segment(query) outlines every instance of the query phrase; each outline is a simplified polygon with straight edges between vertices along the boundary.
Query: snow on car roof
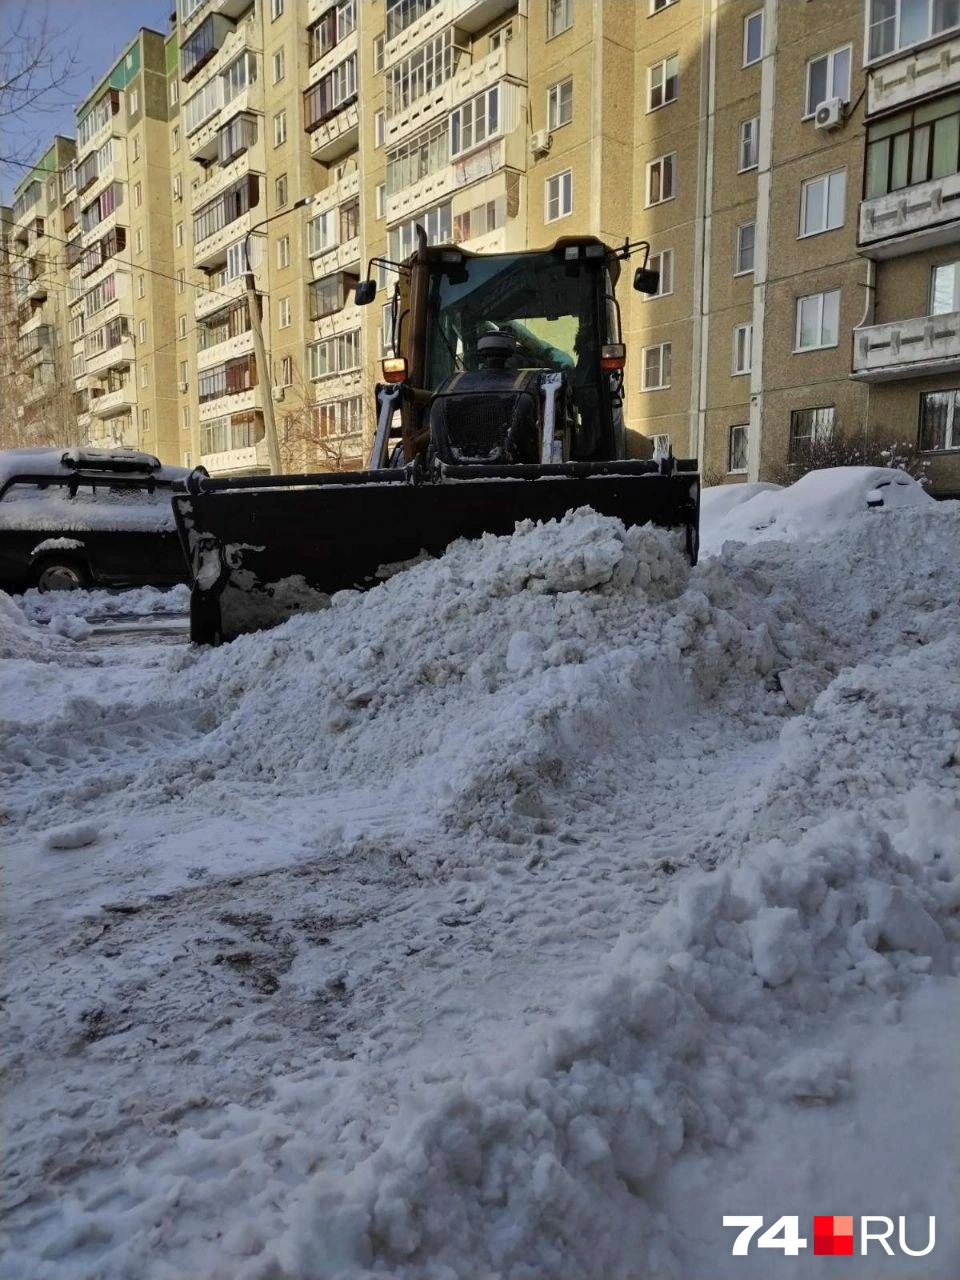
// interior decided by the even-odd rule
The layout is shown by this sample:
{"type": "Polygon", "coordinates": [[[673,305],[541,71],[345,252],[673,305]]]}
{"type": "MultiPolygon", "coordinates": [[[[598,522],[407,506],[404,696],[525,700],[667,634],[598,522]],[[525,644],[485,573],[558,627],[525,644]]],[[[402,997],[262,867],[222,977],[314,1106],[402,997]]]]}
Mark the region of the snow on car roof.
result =
{"type": "Polygon", "coordinates": [[[25,474],[59,476],[108,472],[115,469],[118,474],[141,474],[141,467],[136,464],[142,461],[142,473],[166,484],[185,477],[190,473],[188,468],[159,463],[153,455],[130,449],[110,449],[45,447],[41,448],[17,448],[0,451],[0,488],[15,476],[25,474]]]}

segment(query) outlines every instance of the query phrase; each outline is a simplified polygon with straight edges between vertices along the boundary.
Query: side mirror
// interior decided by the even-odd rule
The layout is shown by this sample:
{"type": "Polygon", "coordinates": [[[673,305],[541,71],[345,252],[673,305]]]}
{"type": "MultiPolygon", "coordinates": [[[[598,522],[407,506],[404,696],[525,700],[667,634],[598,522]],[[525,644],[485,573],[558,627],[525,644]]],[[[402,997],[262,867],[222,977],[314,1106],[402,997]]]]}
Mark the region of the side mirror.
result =
{"type": "Polygon", "coordinates": [[[637,268],[634,275],[633,287],[636,291],[651,295],[659,292],[660,272],[644,268],[637,268]]]}
{"type": "Polygon", "coordinates": [[[358,282],[355,288],[355,304],[359,306],[362,305],[367,305],[373,302],[375,298],[377,289],[376,281],[372,279],[368,279],[358,282]]]}

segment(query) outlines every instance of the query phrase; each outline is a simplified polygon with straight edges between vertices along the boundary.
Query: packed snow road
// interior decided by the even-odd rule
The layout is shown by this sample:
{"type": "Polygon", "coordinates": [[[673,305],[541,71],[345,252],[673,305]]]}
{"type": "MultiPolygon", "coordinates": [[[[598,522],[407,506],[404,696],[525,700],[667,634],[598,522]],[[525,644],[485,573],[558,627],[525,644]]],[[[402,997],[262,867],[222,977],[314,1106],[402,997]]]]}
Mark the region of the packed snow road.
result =
{"type": "MultiPolygon", "coordinates": [[[[914,1246],[935,1214],[937,1246],[925,1257],[888,1259],[887,1275],[954,1278],[960,1268],[956,1230],[957,945],[960,874],[960,507],[927,503],[902,511],[816,510],[817,538],[789,502],[789,541],[763,536],[779,519],[767,493],[762,518],[723,512],[725,534],[744,538],[689,569],[667,536],[577,512],[558,525],[455,548],[365,595],[343,593],[330,609],[207,653],[176,642],[178,597],[138,603],[168,630],[115,644],[96,629],[115,607],[97,599],[3,605],[3,780],[6,809],[6,1271],[11,1277],[287,1280],[339,1277],[688,1280],[770,1274],[769,1253],[735,1258],[723,1214],[799,1215],[802,1236],[818,1213],[906,1215],[914,1246]]],[[[778,1276],[826,1276],[829,1263],[807,1251],[773,1255],[778,1276]]],[[[845,1275],[875,1276],[877,1257],[844,1261],[845,1275]]]]}

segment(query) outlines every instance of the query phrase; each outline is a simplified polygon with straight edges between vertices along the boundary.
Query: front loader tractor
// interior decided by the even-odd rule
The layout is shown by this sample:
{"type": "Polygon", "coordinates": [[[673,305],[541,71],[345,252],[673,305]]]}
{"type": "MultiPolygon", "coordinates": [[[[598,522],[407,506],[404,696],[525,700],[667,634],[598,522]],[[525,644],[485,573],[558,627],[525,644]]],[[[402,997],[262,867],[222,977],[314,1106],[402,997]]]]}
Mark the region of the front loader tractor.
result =
{"type": "MultiPolygon", "coordinates": [[[[192,576],[191,637],[209,644],[276,623],[339,589],[374,585],[389,567],[426,553],[438,555],[456,538],[510,533],[521,519],[551,520],[583,505],[632,525],[651,523],[681,531],[692,563],[697,557],[700,483],[696,463],[667,456],[627,458],[622,402],[625,355],[615,288],[622,260],[641,250],[644,264],[635,271],[634,288],[655,293],[657,276],[647,268],[647,244],[610,248],[593,237],[565,237],[549,249],[480,255],[452,246],[429,246],[421,231],[417,251],[404,263],[371,262],[398,272],[391,308],[393,355],[383,360],[383,382],[376,387],[377,420],[369,467],[365,470],[216,479],[196,470],[173,505],[192,576]]],[[[356,304],[373,302],[377,284],[369,278],[356,286],[356,304]]]]}

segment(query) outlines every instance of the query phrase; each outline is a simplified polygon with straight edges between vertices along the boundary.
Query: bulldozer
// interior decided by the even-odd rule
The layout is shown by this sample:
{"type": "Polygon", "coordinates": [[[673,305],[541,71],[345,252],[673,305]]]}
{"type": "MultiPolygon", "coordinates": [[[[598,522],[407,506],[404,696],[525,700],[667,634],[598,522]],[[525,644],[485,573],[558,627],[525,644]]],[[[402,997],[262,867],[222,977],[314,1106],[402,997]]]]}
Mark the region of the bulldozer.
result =
{"type": "Polygon", "coordinates": [[[402,263],[374,257],[355,291],[356,305],[368,305],[378,294],[373,268],[397,273],[390,308],[391,341],[376,391],[377,421],[367,469],[216,479],[197,468],[173,499],[175,517],[191,575],[191,639],[208,645],[272,625],[342,589],[373,586],[391,570],[426,554],[437,556],[456,539],[512,533],[520,520],[550,521],[584,505],[630,525],[650,523],[678,530],[692,564],[698,551],[700,483],[695,460],[676,459],[668,448],[647,457],[628,457],[623,411],[624,347],[616,288],[622,261],[643,254],[632,283],[639,292],[656,293],[659,284],[646,241],[611,247],[593,236],[564,237],[545,249],[475,254],[455,245],[430,245],[418,226],[416,250],[402,263]]]}

